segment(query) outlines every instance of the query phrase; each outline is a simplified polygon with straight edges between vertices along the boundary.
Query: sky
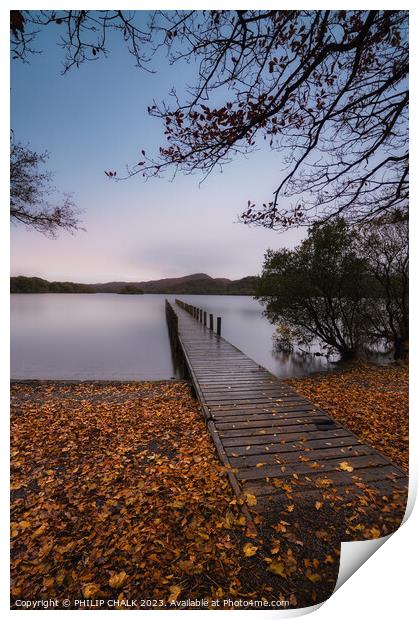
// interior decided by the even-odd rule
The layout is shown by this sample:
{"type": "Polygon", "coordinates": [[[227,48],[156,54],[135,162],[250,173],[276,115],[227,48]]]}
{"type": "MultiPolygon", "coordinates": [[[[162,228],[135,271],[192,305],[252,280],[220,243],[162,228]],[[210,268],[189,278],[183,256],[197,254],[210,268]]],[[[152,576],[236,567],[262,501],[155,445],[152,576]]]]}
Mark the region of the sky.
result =
{"type": "Polygon", "coordinates": [[[108,58],[90,62],[61,76],[63,55],[54,26],[39,33],[37,46],[43,53],[31,56],[29,65],[12,59],[11,72],[11,125],[17,139],[34,149],[51,153],[47,168],[54,173],[54,183],[61,192],[70,193],[82,212],[81,217],[84,230],[72,235],[64,231],[54,240],[19,225],[11,225],[11,275],[39,276],[50,280],[66,280],[82,282],[139,281],[205,272],[214,277],[238,278],[260,273],[266,248],[291,247],[304,237],[304,231],[277,232],[238,223],[238,217],[249,201],[262,202],[269,200],[283,169],[281,155],[264,149],[245,157],[238,157],[221,172],[215,172],[203,182],[202,176],[179,175],[145,181],[140,176],[119,182],[112,182],[104,175],[104,170],[114,170],[123,175],[127,165],[138,161],[141,148],[152,154],[163,143],[162,122],[147,115],[147,106],[164,99],[173,84],[181,94],[187,83],[194,83],[195,65],[170,67],[164,57],[156,58],[152,65],[156,72],[151,74],[138,69],[123,43],[113,37],[109,42],[110,54],[108,58]]]}

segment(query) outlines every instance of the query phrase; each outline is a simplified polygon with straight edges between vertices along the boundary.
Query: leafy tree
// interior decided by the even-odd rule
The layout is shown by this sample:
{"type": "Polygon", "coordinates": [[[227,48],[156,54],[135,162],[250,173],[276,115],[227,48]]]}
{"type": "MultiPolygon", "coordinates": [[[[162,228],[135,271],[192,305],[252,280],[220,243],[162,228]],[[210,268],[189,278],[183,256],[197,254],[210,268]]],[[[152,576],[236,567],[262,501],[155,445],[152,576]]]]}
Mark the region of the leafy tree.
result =
{"type": "Polygon", "coordinates": [[[359,251],[368,260],[371,286],[369,293],[362,306],[362,314],[365,320],[372,339],[380,342],[390,343],[393,347],[395,359],[407,357],[409,333],[409,276],[408,225],[406,221],[400,221],[393,223],[379,221],[362,228],[359,251]]]}
{"type": "Polygon", "coordinates": [[[337,222],[313,226],[307,239],[293,250],[283,249],[278,251],[268,250],[266,254],[261,277],[257,286],[257,298],[266,306],[265,314],[272,323],[289,326],[293,335],[307,344],[315,340],[319,340],[332,350],[339,353],[343,359],[353,358],[361,352],[363,334],[359,309],[366,292],[367,262],[358,256],[355,246],[356,234],[341,217],[337,222]]]}
{"type": "Polygon", "coordinates": [[[15,223],[21,223],[48,236],[54,237],[59,229],[65,229],[72,232],[79,228],[78,211],[70,195],[66,195],[62,198],[57,198],[56,190],[52,183],[52,173],[41,169],[48,158],[48,153],[38,153],[32,150],[27,146],[15,141],[12,136],[11,145],[10,174],[10,213],[11,221],[15,223]]]}
{"type": "Polygon", "coordinates": [[[183,100],[173,93],[172,102],[150,105],[149,113],[163,120],[167,139],[156,158],[143,154],[140,162],[130,168],[130,174],[155,175],[170,167],[190,173],[200,171],[205,175],[229,162],[237,154],[247,154],[267,141],[271,149],[287,156],[288,168],[279,179],[272,198],[260,207],[250,201],[242,217],[244,222],[282,229],[297,225],[328,221],[332,217],[341,215],[353,222],[376,218],[381,212],[406,212],[408,197],[407,111],[408,107],[408,11],[312,11],[239,10],[235,11],[181,11],[152,13],[147,26],[140,28],[136,23],[136,14],[123,11],[17,11],[11,23],[14,56],[25,60],[40,27],[58,27],[66,53],[64,70],[107,54],[107,34],[115,30],[121,33],[138,65],[144,67],[156,49],[167,46],[170,63],[193,60],[197,66],[196,83],[189,88],[183,100]]]}
{"type": "Polygon", "coordinates": [[[277,327],[279,345],[286,348],[296,343],[307,349],[313,340],[320,340],[324,345],[347,359],[356,356],[373,345],[381,348],[392,347],[396,360],[407,356],[409,332],[408,295],[408,225],[406,219],[394,223],[392,215],[389,221],[381,219],[360,227],[349,226],[343,218],[323,225],[317,225],[312,228],[307,239],[293,250],[282,249],[278,251],[267,250],[262,275],[257,286],[257,296],[266,307],[265,314],[277,327]]]}

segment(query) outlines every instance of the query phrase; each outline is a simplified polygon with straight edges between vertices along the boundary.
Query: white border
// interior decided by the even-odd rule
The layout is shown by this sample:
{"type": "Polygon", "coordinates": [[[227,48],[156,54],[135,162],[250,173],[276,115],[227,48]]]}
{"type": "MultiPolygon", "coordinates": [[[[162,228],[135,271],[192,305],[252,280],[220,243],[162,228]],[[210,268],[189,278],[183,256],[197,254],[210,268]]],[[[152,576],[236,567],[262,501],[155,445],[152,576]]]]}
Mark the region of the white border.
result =
{"type": "MultiPolygon", "coordinates": [[[[316,613],[316,618],[323,620],[333,619],[346,620],[355,617],[367,618],[373,616],[385,619],[397,616],[404,619],[413,618],[416,611],[417,560],[419,512],[416,508],[408,520],[375,555],[340,588],[316,613]]],[[[9,305],[8,300],[9,278],[9,225],[6,204],[8,191],[9,105],[9,66],[8,33],[9,9],[22,7],[17,3],[10,0],[1,9],[1,18],[0,22],[2,47],[0,61],[0,75],[8,77],[2,79],[1,140],[1,188],[3,199],[1,212],[0,245],[2,254],[0,283],[2,288],[1,323],[2,364],[1,369],[1,413],[4,426],[1,433],[2,483],[1,489],[4,494],[1,513],[2,553],[0,568],[1,606],[7,616],[12,612],[14,617],[25,612],[9,610],[9,566],[7,534],[8,530],[8,454],[9,366],[9,305]]],[[[410,392],[411,412],[411,466],[410,475],[412,483],[416,483],[418,476],[418,459],[412,448],[418,437],[418,410],[419,394],[417,386],[418,354],[411,345],[411,375],[413,379],[410,392]]],[[[419,77],[417,71],[418,11],[412,2],[403,2],[401,8],[410,10],[410,27],[412,76],[411,85],[412,110],[418,110],[417,82],[419,77]]],[[[414,198],[411,210],[411,225],[412,291],[411,295],[412,303],[411,317],[416,317],[418,288],[416,283],[417,266],[418,204],[414,198]]],[[[180,8],[213,9],[255,8],[256,2],[227,3],[217,0],[210,3],[192,2],[177,3],[160,1],[157,6],[162,9],[180,8]]],[[[386,1],[365,3],[340,1],[339,9],[395,9],[394,4],[386,1]]],[[[41,3],[28,0],[24,3],[26,9],[47,9],[70,8],[66,3],[45,1],[41,3]]],[[[417,137],[417,114],[413,113],[411,119],[411,147],[412,161],[416,163],[417,137]]],[[[336,8],[336,2],[299,2],[298,9],[336,8]]],[[[131,0],[125,0],[124,9],[134,10],[155,8],[150,1],[143,7],[131,0]]],[[[92,1],[87,4],[89,9],[116,8],[114,3],[92,1]]],[[[144,611],[141,617],[169,617],[173,611],[144,611]]],[[[264,612],[264,620],[271,617],[297,615],[286,611],[272,612],[264,612]]],[[[412,319],[412,330],[411,343],[419,343],[417,321],[412,319]]],[[[412,196],[418,197],[416,168],[412,177],[412,196]]],[[[278,8],[278,4],[266,0],[262,8],[278,8]]],[[[206,612],[189,611],[190,618],[206,612]]],[[[262,612],[241,611],[248,616],[262,612]]],[[[84,612],[48,612],[55,614],[84,612]]],[[[118,612],[106,611],[106,617],[118,612]]],[[[45,613],[34,611],[35,616],[45,613]]],[[[76,2],[76,8],[81,8],[81,4],[76,2]]],[[[220,614],[232,613],[220,610],[220,614]]],[[[410,502],[414,499],[411,493],[410,502]]]]}

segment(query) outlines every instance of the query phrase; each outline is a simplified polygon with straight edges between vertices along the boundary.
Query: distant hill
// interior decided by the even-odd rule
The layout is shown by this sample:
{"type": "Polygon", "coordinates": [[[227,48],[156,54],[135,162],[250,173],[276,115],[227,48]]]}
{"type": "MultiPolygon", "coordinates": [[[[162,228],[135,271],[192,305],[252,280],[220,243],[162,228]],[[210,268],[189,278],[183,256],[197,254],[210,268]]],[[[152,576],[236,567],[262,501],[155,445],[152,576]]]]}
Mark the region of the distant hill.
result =
{"type": "Polygon", "coordinates": [[[213,278],[206,274],[198,273],[176,278],[167,278],[158,280],[142,282],[116,282],[89,284],[85,284],[69,282],[50,282],[42,278],[19,276],[10,278],[11,293],[105,293],[138,294],[144,293],[153,294],[197,294],[254,295],[257,277],[250,276],[237,280],[232,280],[225,278],[213,278]]]}

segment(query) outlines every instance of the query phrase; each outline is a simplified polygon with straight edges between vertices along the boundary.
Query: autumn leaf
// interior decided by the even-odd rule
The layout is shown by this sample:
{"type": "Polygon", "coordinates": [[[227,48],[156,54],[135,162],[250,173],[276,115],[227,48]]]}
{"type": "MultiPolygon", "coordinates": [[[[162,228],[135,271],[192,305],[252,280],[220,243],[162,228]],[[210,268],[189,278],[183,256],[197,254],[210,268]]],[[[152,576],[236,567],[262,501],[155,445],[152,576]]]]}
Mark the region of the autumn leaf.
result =
{"type": "Polygon", "coordinates": [[[355,469],[351,466],[350,466],[348,462],[344,461],[339,464],[339,469],[343,470],[344,471],[351,472],[355,469]]]}
{"type": "Polygon", "coordinates": [[[243,548],[244,555],[247,557],[250,557],[255,555],[258,549],[258,547],[253,545],[250,543],[246,543],[243,548]]]}
{"type": "Polygon", "coordinates": [[[24,484],[19,482],[14,482],[16,483],[11,483],[10,488],[12,491],[21,489],[24,485],[25,486],[24,484]]]}
{"type": "Polygon", "coordinates": [[[122,587],[126,581],[128,576],[126,572],[125,571],[121,571],[121,572],[113,574],[109,579],[109,585],[113,588],[117,589],[122,587]]]}
{"type": "Polygon", "coordinates": [[[49,589],[53,587],[55,581],[54,578],[50,577],[46,577],[45,579],[44,577],[43,583],[45,588],[49,589]]]}
{"type": "Polygon", "coordinates": [[[317,501],[316,500],[315,505],[316,510],[319,510],[323,505],[323,503],[319,501],[317,501]]]}
{"type": "Polygon", "coordinates": [[[96,584],[92,583],[89,583],[83,586],[83,594],[84,598],[88,599],[96,595],[100,590],[100,589],[96,584]]]}
{"type": "Polygon", "coordinates": [[[48,526],[46,525],[48,524],[44,524],[37,528],[33,534],[33,537],[36,538],[42,535],[46,530],[48,526]]]}
{"type": "Polygon", "coordinates": [[[323,487],[328,487],[332,485],[333,483],[331,479],[327,478],[322,478],[320,477],[315,480],[315,482],[316,486],[323,487]]]}
{"type": "Polygon", "coordinates": [[[171,603],[176,602],[178,598],[182,591],[182,587],[175,585],[171,586],[170,587],[170,594],[167,600],[171,603]]]}
{"type": "MultiPolygon", "coordinates": [[[[179,562],[179,566],[181,570],[186,572],[189,574],[194,574],[196,571],[196,566],[192,561],[188,560],[183,560],[179,562]]],[[[199,568],[197,572],[200,572],[199,568]]],[[[202,571],[202,566],[201,569],[202,571]]]]}
{"type": "Polygon", "coordinates": [[[248,493],[245,494],[246,503],[250,506],[255,506],[257,505],[257,501],[256,497],[252,494],[248,493]]]}
{"type": "Polygon", "coordinates": [[[284,565],[283,562],[274,559],[269,565],[267,569],[270,572],[276,575],[278,575],[282,577],[286,577],[286,570],[284,565]]]}

